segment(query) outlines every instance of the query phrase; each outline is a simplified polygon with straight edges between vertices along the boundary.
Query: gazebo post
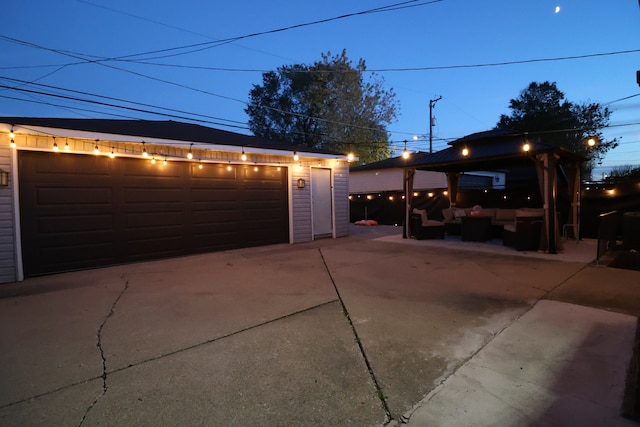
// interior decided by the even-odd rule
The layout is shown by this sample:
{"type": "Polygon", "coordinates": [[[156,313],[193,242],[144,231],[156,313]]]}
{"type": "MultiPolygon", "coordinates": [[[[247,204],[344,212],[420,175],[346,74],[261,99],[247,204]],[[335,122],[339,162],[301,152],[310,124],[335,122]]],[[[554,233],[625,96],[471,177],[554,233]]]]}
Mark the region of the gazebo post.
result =
{"type": "Polygon", "coordinates": [[[546,166],[545,170],[547,187],[546,192],[546,198],[545,202],[548,208],[548,228],[547,232],[548,238],[548,254],[557,254],[556,239],[556,231],[557,227],[556,220],[556,198],[557,188],[555,174],[556,174],[555,167],[556,169],[555,155],[552,151],[545,154],[545,160],[546,166]]]}
{"type": "Polygon", "coordinates": [[[455,207],[456,205],[457,193],[459,185],[460,173],[458,172],[447,172],[446,175],[447,177],[448,191],[450,203],[450,207],[455,207]]]}
{"type": "Polygon", "coordinates": [[[403,229],[403,238],[407,238],[410,237],[409,223],[410,219],[411,202],[412,198],[413,190],[413,184],[415,172],[415,168],[408,168],[404,167],[403,170],[403,188],[405,203],[405,219],[403,229]]]}

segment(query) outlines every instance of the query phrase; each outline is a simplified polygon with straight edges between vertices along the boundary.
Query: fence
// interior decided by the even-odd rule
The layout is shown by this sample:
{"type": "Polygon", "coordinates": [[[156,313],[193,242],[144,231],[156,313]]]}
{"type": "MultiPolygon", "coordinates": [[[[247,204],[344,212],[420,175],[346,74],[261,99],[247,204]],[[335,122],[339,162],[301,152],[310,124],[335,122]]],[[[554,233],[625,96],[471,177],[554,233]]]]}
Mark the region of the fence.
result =
{"type": "Polygon", "coordinates": [[[599,215],[599,221],[597,243],[596,265],[598,265],[601,257],[608,250],[615,249],[617,243],[618,225],[618,211],[611,211],[599,215]]]}

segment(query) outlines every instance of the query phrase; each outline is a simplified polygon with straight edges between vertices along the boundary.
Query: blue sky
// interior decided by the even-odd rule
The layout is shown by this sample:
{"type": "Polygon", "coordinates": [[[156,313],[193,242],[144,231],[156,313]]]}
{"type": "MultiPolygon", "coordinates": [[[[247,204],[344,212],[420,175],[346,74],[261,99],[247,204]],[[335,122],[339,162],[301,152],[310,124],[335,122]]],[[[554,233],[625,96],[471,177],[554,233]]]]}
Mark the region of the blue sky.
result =
{"type": "MultiPolygon", "coordinates": [[[[360,58],[396,92],[400,107],[398,120],[387,128],[400,151],[406,138],[411,150],[428,150],[429,100],[442,95],[435,108],[434,150],[446,148],[446,141],[494,127],[501,114],[509,114],[508,105],[531,82],[553,81],[572,103],[598,102],[612,109],[611,127],[604,132],[608,138],[621,137],[621,146],[610,152],[597,172],[622,164],[640,165],[640,90],[634,74],[640,67],[640,8],[637,0],[598,1],[594,0],[525,1],[423,0],[403,3],[406,8],[357,15],[273,33],[244,38],[202,50],[173,50],[160,54],[131,57],[139,62],[121,61],[90,62],[86,59],[112,58],[242,36],[328,19],[399,3],[401,0],[301,1],[286,0],[185,1],[141,0],[20,0],[5,3],[0,32],[0,85],[88,99],[86,94],[63,92],[59,88],[112,97],[119,100],[91,99],[143,109],[151,108],[121,102],[125,100],[176,110],[163,112],[182,117],[197,117],[207,121],[206,125],[248,134],[244,109],[252,84],[260,84],[262,72],[287,64],[315,62],[324,52],[340,53],[344,48],[354,63],[360,58]],[[181,55],[161,58],[173,52],[181,55]],[[510,65],[490,65],[517,62],[510,65]]],[[[163,119],[167,117],[0,88],[0,115],[163,119]]]]}

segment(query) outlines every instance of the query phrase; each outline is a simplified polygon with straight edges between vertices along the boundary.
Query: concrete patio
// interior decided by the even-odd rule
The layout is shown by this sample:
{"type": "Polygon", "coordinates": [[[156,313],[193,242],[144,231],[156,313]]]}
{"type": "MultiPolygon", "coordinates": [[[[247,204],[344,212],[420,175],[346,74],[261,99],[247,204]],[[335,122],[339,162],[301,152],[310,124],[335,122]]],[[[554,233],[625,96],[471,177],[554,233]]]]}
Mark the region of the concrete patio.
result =
{"type": "MultiPolygon", "coordinates": [[[[0,378],[0,424],[9,426],[182,425],[376,425],[407,423],[411,425],[635,425],[620,415],[626,377],[640,314],[640,272],[593,265],[590,260],[474,250],[449,243],[402,239],[393,227],[353,228],[351,238],[238,250],[42,277],[0,287],[0,378]]],[[[566,242],[582,248],[589,243],[566,242]]]]}

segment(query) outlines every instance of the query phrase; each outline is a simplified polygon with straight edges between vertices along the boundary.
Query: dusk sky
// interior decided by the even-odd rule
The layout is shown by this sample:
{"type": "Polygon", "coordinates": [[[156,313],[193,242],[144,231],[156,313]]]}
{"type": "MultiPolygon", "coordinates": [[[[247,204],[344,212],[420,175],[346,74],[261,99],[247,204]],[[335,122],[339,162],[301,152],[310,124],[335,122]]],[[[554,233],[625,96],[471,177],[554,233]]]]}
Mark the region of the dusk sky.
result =
{"type": "Polygon", "coordinates": [[[605,172],[617,165],[640,166],[640,88],[636,82],[636,70],[640,70],[640,8],[637,0],[598,1],[594,0],[480,0],[403,1],[395,0],[308,1],[276,0],[199,1],[129,0],[14,0],[5,3],[0,38],[0,115],[89,118],[125,118],[186,121],[197,118],[203,125],[249,134],[245,109],[252,84],[261,84],[262,72],[297,63],[313,64],[325,53],[339,54],[344,48],[355,65],[360,58],[395,91],[401,108],[397,121],[387,128],[398,152],[406,139],[410,150],[428,151],[429,100],[442,96],[435,106],[434,152],[447,147],[446,142],[469,134],[494,128],[501,114],[509,114],[508,104],[531,82],[552,81],[574,103],[597,102],[613,110],[606,138],[620,137],[620,146],[608,154],[596,174],[605,172]],[[166,116],[43,95],[50,93],[174,115],[166,116]]]}

